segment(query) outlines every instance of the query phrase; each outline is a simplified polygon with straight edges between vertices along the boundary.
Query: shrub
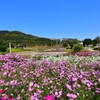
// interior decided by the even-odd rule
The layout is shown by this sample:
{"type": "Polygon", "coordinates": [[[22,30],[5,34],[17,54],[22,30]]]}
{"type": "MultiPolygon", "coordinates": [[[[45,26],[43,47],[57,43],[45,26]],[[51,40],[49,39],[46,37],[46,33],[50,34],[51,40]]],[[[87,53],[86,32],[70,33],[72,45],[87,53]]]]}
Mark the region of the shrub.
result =
{"type": "Polygon", "coordinates": [[[82,50],[83,50],[83,45],[79,44],[75,44],[73,47],[73,52],[78,52],[82,50]]]}
{"type": "Polygon", "coordinates": [[[69,46],[70,45],[66,42],[65,42],[61,45],[67,49],[69,46]]]}
{"type": "Polygon", "coordinates": [[[41,60],[41,56],[38,55],[33,57],[35,61],[36,60],[41,60]]]}
{"type": "Polygon", "coordinates": [[[7,46],[1,45],[0,46],[0,51],[5,52],[7,50],[7,46]]]}

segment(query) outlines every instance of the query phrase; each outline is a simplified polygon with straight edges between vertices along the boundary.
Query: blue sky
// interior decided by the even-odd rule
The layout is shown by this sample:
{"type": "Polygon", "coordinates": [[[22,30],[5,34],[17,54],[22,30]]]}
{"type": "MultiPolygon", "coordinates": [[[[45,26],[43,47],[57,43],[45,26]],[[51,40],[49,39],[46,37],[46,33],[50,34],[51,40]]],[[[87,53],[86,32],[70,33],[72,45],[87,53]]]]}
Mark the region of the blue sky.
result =
{"type": "Polygon", "coordinates": [[[0,30],[8,30],[13,31],[11,30],[16,30],[20,31],[37,36],[51,38],[76,38],[80,39],[89,38],[93,39],[97,36],[100,36],[100,0],[0,0],[0,30]]]}

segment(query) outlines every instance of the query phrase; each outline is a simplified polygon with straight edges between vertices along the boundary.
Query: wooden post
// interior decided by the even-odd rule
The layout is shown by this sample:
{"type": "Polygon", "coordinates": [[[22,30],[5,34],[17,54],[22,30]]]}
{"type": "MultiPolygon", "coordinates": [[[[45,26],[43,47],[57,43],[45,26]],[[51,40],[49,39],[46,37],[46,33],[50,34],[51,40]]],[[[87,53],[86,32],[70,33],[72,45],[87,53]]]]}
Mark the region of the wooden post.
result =
{"type": "Polygon", "coordinates": [[[9,41],[9,51],[11,55],[11,43],[9,41]]]}

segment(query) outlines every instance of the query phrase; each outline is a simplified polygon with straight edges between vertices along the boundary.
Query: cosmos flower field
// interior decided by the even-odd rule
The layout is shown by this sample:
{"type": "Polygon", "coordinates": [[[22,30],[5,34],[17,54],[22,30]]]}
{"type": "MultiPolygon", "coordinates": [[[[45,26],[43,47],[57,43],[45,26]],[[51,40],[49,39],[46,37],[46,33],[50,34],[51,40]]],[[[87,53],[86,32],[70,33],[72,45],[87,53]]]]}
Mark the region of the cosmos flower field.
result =
{"type": "Polygon", "coordinates": [[[46,57],[41,60],[37,60],[37,61],[32,58],[28,59],[26,59],[23,57],[15,55],[8,54],[4,55],[0,55],[0,100],[100,100],[100,53],[95,52],[93,53],[89,53],[89,56],[87,53],[86,55],[81,53],[81,56],[77,55],[65,56],[58,56],[60,57],[54,56],[46,57]]]}

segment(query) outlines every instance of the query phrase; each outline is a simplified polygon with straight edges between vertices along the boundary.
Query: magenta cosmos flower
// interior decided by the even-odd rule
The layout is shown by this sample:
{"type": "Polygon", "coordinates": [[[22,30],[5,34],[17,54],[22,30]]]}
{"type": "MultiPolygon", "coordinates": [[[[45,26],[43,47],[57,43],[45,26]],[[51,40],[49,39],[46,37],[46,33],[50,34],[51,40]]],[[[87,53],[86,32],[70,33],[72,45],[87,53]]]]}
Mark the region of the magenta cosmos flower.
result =
{"type": "Polygon", "coordinates": [[[44,97],[44,100],[54,100],[54,97],[52,95],[48,95],[44,97]]]}
{"type": "Polygon", "coordinates": [[[6,100],[4,98],[0,98],[0,100],[6,100]]]}
{"type": "Polygon", "coordinates": [[[4,92],[1,88],[0,90],[0,94],[2,94],[4,92]]]}
{"type": "Polygon", "coordinates": [[[14,98],[10,98],[9,100],[16,100],[14,98]]]}

